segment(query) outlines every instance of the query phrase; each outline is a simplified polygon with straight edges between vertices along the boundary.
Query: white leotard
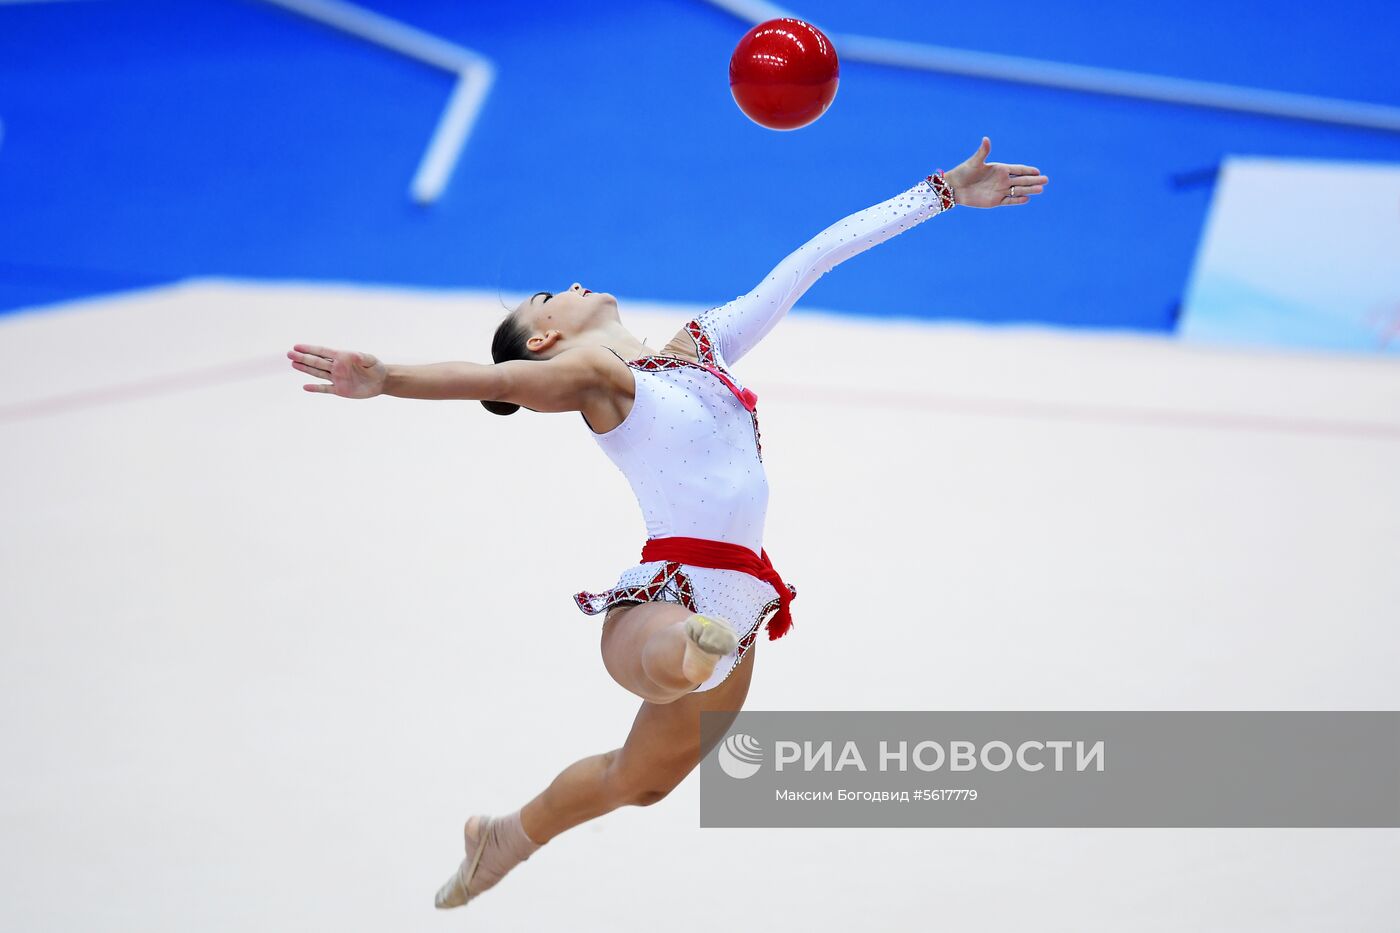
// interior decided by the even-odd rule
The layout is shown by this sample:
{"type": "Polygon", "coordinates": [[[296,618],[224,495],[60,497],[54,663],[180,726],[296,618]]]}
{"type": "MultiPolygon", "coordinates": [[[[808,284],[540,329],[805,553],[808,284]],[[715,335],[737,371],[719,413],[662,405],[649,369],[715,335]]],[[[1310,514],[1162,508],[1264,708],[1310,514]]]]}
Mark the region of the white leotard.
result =
{"type": "Polygon", "coordinates": [[[783,260],[755,289],[726,304],[701,313],[686,325],[695,341],[700,364],[674,357],[655,355],[625,362],[633,372],[636,389],[632,408],[620,424],[606,433],[593,433],[597,443],[628,479],[645,518],[647,537],[688,536],[739,544],[761,553],[769,490],[762,462],[757,417],[723,380],[706,367],[713,367],[743,389],[728,367],[750,351],[777,323],[809,287],[835,265],[943,211],[939,196],[927,181],[903,193],[836,222],[783,260]]]}

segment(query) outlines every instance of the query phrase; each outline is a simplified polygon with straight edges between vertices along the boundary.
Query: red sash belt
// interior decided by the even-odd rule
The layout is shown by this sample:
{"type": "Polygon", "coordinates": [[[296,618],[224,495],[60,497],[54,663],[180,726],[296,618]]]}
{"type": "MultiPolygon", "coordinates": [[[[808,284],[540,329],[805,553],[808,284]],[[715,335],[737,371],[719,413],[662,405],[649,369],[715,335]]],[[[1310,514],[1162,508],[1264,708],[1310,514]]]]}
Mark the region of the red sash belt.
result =
{"type": "Polygon", "coordinates": [[[777,591],[780,603],[779,608],[767,626],[770,640],[777,639],[786,633],[793,623],[789,606],[793,599],[792,593],[775,570],[765,550],[761,549],[761,556],[755,556],[749,548],[737,544],[683,536],[652,538],[646,542],[641,553],[641,562],[672,561],[708,568],[742,571],[770,583],[777,591]]]}

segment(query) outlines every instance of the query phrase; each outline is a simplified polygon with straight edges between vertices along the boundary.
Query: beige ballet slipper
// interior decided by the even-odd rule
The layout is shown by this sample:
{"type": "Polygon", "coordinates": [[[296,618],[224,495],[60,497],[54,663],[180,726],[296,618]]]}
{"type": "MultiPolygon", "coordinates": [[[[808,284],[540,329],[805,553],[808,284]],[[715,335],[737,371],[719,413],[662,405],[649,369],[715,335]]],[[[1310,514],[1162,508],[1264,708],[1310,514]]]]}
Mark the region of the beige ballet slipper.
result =
{"type": "Polygon", "coordinates": [[[541,847],[526,835],[520,821],[520,810],[505,817],[497,818],[481,815],[470,818],[464,828],[466,854],[457,871],[441,887],[435,897],[435,906],[440,909],[448,909],[461,906],[498,883],[513,868],[541,847]],[[472,838],[474,828],[476,839],[472,838]]]}
{"type": "Polygon", "coordinates": [[[439,909],[449,909],[465,905],[478,892],[468,893],[468,889],[478,870],[485,847],[482,843],[484,839],[486,827],[491,819],[487,816],[473,816],[468,820],[464,830],[466,855],[455,873],[440,888],[435,896],[435,907],[439,909]],[[476,820],[476,841],[472,840],[470,831],[473,825],[476,820]]]}

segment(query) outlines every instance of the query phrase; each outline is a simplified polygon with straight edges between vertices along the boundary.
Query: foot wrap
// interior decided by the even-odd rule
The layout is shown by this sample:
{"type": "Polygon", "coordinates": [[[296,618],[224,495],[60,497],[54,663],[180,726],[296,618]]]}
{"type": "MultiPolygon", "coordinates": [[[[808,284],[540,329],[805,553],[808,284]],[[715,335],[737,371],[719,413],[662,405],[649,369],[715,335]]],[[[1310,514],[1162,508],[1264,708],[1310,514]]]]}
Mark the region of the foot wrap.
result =
{"type": "Polygon", "coordinates": [[[468,821],[466,829],[466,854],[457,871],[437,892],[434,905],[441,910],[461,906],[476,896],[494,886],[513,868],[530,857],[542,845],[530,839],[523,830],[521,810],[503,817],[475,816],[468,821]]]}

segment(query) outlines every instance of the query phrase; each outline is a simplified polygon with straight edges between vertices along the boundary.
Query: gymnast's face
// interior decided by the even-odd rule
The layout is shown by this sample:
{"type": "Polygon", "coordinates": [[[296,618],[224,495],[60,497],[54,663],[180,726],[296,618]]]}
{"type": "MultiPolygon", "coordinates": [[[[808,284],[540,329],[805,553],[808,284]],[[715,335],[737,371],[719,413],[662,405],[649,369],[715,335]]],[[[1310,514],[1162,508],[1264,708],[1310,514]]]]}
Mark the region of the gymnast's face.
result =
{"type": "Polygon", "coordinates": [[[559,293],[539,292],[522,302],[516,309],[517,318],[531,334],[526,344],[532,352],[544,357],[550,357],[569,346],[581,334],[609,321],[619,321],[617,302],[612,294],[591,291],[574,282],[568,291],[559,293]]]}

